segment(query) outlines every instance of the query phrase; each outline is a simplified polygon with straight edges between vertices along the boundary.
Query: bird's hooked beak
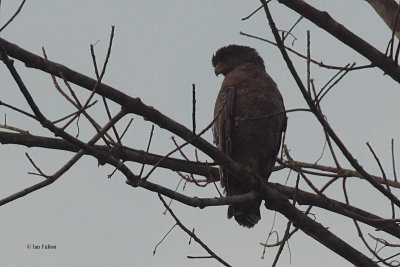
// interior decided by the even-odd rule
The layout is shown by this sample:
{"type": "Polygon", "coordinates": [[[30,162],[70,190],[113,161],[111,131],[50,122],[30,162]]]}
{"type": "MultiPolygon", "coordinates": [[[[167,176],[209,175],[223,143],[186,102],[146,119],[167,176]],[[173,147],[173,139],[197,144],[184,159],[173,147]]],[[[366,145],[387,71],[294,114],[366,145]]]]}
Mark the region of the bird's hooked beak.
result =
{"type": "Polygon", "coordinates": [[[224,64],[221,63],[223,62],[220,62],[215,66],[214,71],[216,76],[220,75],[219,74],[223,73],[224,64]]]}
{"type": "Polygon", "coordinates": [[[219,69],[215,68],[214,71],[216,76],[217,76],[222,73],[221,72],[219,69]]]}

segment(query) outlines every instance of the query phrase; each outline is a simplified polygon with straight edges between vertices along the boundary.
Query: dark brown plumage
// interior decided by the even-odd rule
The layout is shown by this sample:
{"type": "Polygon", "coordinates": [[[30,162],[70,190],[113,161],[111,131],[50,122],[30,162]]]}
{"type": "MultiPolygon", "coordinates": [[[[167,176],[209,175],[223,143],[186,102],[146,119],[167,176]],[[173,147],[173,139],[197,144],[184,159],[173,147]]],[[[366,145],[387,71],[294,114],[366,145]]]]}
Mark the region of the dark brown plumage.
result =
{"type": "MultiPolygon", "coordinates": [[[[215,104],[214,117],[217,117],[213,128],[214,140],[220,150],[240,164],[253,169],[267,181],[270,175],[280,148],[282,133],[286,128],[286,115],[282,97],[274,81],[266,72],[263,60],[253,48],[235,45],[229,45],[218,50],[211,60],[215,70],[215,75],[222,74],[226,77],[223,82],[215,104]]],[[[239,205],[233,205],[228,208],[228,218],[234,217],[239,224],[251,228],[260,220],[260,208],[261,200],[251,202],[246,202],[239,205]]],[[[220,168],[221,184],[225,188],[227,196],[239,195],[249,192],[255,189],[241,183],[224,168],[220,168]]]]}

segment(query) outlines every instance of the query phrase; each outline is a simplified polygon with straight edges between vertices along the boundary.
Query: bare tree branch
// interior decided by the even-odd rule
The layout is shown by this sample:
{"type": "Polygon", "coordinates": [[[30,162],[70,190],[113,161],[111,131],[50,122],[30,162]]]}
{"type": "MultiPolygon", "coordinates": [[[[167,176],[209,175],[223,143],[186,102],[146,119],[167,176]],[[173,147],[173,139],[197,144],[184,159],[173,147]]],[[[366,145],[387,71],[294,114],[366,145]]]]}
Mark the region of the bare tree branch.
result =
{"type": "Polygon", "coordinates": [[[392,60],[372,46],[367,42],[350,31],[331,17],[327,12],[318,10],[305,2],[301,0],[279,0],[279,2],[292,9],[332,35],[336,38],[362,55],[369,60],[373,64],[381,69],[395,81],[400,82],[400,67],[392,60]]]}
{"type": "MultiPolygon", "coordinates": [[[[38,56],[0,38],[0,44],[6,51],[8,55],[17,59],[25,63],[27,67],[35,68],[59,77],[63,75],[65,79],[86,89],[91,91],[96,87],[96,93],[121,105],[124,110],[129,113],[133,113],[141,116],[163,128],[179,136],[185,140],[190,140],[194,136],[193,132],[182,125],[164,115],[154,108],[146,105],[138,98],[134,98],[103,83],[98,83],[97,81],[70,69],[60,64],[49,61],[46,62],[42,57],[38,56]]],[[[234,168],[239,171],[239,166],[223,153],[219,151],[216,147],[212,145],[202,138],[198,137],[191,141],[191,144],[201,150],[220,164],[226,165],[227,168],[234,168]]]]}
{"type": "MultiPolygon", "coordinates": [[[[0,143],[5,144],[17,144],[29,147],[38,147],[59,150],[63,150],[71,152],[78,152],[80,148],[59,138],[43,137],[30,134],[4,132],[0,131],[0,143]]],[[[159,163],[159,167],[166,168],[175,171],[185,172],[200,175],[208,178],[209,181],[219,181],[219,173],[218,168],[214,167],[216,163],[209,163],[183,160],[171,157],[168,157],[159,163]]],[[[317,164],[297,161],[284,161],[277,159],[282,166],[275,166],[274,171],[280,170],[286,167],[292,169],[301,168],[303,172],[313,174],[321,177],[325,176],[330,177],[355,177],[363,179],[363,176],[356,171],[348,169],[339,168],[317,164]],[[318,170],[323,172],[311,172],[306,169],[318,170]]],[[[142,150],[138,150],[123,146],[114,149],[112,155],[124,161],[131,161],[143,164],[144,163],[153,165],[160,161],[163,156],[152,153],[147,153],[142,150]]],[[[370,175],[374,180],[381,184],[386,184],[385,178],[374,175],[370,175]]],[[[391,187],[400,188],[400,183],[388,179],[387,182],[391,187]]],[[[102,145],[94,145],[95,149],[107,152],[108,148],[102,145]]]]}
{"type": "Polygon", "coordinates": [[[289,202],[288,199],[277,193],[278,192],[264,185],[261,185],[262,196],[265,201],[265,206],[269,209],[276,210],[292,221],[293,225],[301,229],[305,233],[347,260],[358,266],[378,266],[377,264],[345,242],[328,230],[321,224],[308,217],[289,202]]]}
{"type": "MultiPolygon", "coordinates": [[[[377,266],[377,263],[347,243],[318,222],[310,211],[314,206],[353,219],[356,225],[360,237],[375,258],[387,265],[390,258],[381,257],[365,240],[358,224],[360,222],[400,239],[400,219],[396,217],[394,204],[400,208],[400,201],[394,194],[393,188],[400,188],[396,175],[393,143],[392,147],[392,160],[394,180],[388,179],[384,170],[375,153],[383,177],[371,175],[364,170],[333,130],[322,112],[320,101],[340,79],[333,78],[317,93],[311,76],[310,63],[314,63],[321,67],[343,70],[345,74],[349,71],[377,66],[396,81],[400,82],[400,68],[397,63],[400,45],[393,58],[394,43],[392,35],[390,59],[330,17],[329,13],[318,10],[301,0],[278,0],[282,3],[300,14],[300,18],[289,31],[277,29],[268,8],[266,0],[261,1],[275,39],[275,43],[249,34],[242,34],[269,42],[278,47],[310,109],[288,109],[286,113],[300,110],[311,111],[323,127],[325,142],[321,158],[328,144],[336,168],[319,164],[294,161],[287,152],[285,161],[282,156],[277,161],[281,164],[273,170],[289,169],[288,179],[294,171],[297,176],[296,187],[292,187],[264,181],[258,173],[237,163],[200,136],[212,126],[212,122],[196,135],[196,104],[195,85],[192,86],[192,129],[183,126],[154,108],[145,104],[138,98],[133,98],[114,88],[102,83],[103,78],[111,52],[114,28],[112,27],[109,45],[102,71],[99,73],[93,44],[91,47],[96,80],[66,67],[29,52],[12,43],[0,38],[0,59],[4,62],[34,114],[1,102],[0,104],[36,120],[53,134],[63,139],[37,136],[22,132],[18,133],[0,132],[0,144],[18,144],[30,147],[39,147],[73,152],[74,156],[52,175],[48,175],[28,156],[29,160],[38,173],[45,180],[0,200],[0,206],[51,184],[64,174],[84,155],[89,155],[97,159],[100,164],[111,164],[127,178],[126,183],[134,188],[139,187],[158,194],[163,204],[179,226],[202,246],[211,256],[227,266],[226,262],[213,252],[191,231],[180,222],[161,195],[165,196],[189,206],[201,208],[237,204],[262,198],[265,202],[265,207],[280,213],[289,220],[283,239],[276,234],[278,241],[271,246],[280,246],[273,265],[277,263],[285,244],[299,229],[332,251],[358,266],[377,266]],[[307,56],[284,46],[283,42],[303,16],[311,21],[371,61],[371,65],[355,67],[349,64],[344,67],[326,65],[311,58],[310,41],[308,32],[307,56]],[[200,180],[206,184],[220,180],[216,165],[220,165],[247,186],[256,190],[246,194],[227,197],[206,198],[191,196],[158,184],[146,180],[158,166],[178,172],[179,176],[189,182],[194,181],[197,186],[203,186],[182,172],[200,175],[208,178],[200,180]],[[77,110],[63,127],[58,127],[43,114],[16,70],[10,57],[25,63],[26,66],[51,74],[57,89],[77,110]],[[176,149],[164,156],[150,153],[149,149],[153,130],[150,135],[147,150],[143,151],[123,146],[121,140],[127,130],[120,137],[115,124],[128,113],[136,114],[178,136],[184,140],[183,145],[176,144],[176,149]],[[367,181],[391,201],[392,209],[392,217],[388,219],[372,214],[365,209],[350,205],[346,184],[348,177],[358,177],[367,181]],[[64,129],[83,112],[98,132],[87,143],[69,134],[64,129]],[[109,122],[101,128],[85,111],[96,94],[102,97],[109,122]],[[286,49],[307,60],[307,89],[303,84],[291,62],[286,49]],[[199,162],[196,149],[195,161],[191,161],[179,148],[189,143],[212,159],[212,163],[199,162]],[[330,198],[325,189],[337,181],[342,181],[346,203],[330,198]],[[74,83],[90,92],[90,96],[82,106],[69,83],[74,83]],[[331,138],[354,169],[342,169],[336,156],[331,138]],[[134,174],[125,164],[127,160],[143,164],[139,175],[134,174]],[[57,82],[55,76],[63,79],[72,97],[65,94],[57,82]],[[121,106],[121,111],[112,117],[107,102],[121,106]],[[308,192],[298,188],[300,176],[314,192],[308,192]],[[144,163],[154,166],[145,178],[141,178],[144,163]],[[329,178],[321,187],[314,184],[311,175],[323,179],[329,178]],[[185,160],[169,157],[177,149],[181,152],[185,160]],[[107,132],[112,129],[118,142],[113,141],[107,132]],[[95,145],[101,137],[106,145],[95,145]],[[308,206],[305,212],[299,209],[300,204],[308,206]],[[294,230],[290,229],[293,224],[294,230]]],[[[372,236],[375,241],[388,246],[397,247],[394,243],[372,236]]],[[[5,124],[5,128],[11,130],[18,129],[5,124]]],[[[394,19],[397,20],[400,9],[398,7],[394,19]]],[[[393,23],[396,34],[399,26],[393,23]]],[[[266,118],[243,118],[256,120],[266,118]]],[[[250,18],[259,9],[244,19],[250,18]]],[[[372,0],[366,0],[371,4],[372,0]]]]}
{"type": "MultiPolygon", "coordinates": [[[[400,200],[373,179],[357,161],[336,134],[330,126],[323,115],[319,111],[313,100],[307,91],[295,69],[287,53],[270,14],[267,5],[264,4],[265,11],[276,41],[283,57],[304,98],[312,111],[324,129],[336,144],[353,167],[369,182],[378,190],[389,199],[397,206],[400,207],[400,200]]],[[[288,1],[294,4],[290,4],[285,0],[280,1],[290,6],[301,7],[305,14],[301,13],[303,15],[307,18],[308,12],[316,12],[312,14],[317,14],[325,18],[330,16],[326,14],[321,14],[321,11],[316,10],[300,0],[288,1]]],[[[397,77],[400,82],[400,71],[397,77]]],[[[265,2],[264,0],[260,2],[265,2]]]]}

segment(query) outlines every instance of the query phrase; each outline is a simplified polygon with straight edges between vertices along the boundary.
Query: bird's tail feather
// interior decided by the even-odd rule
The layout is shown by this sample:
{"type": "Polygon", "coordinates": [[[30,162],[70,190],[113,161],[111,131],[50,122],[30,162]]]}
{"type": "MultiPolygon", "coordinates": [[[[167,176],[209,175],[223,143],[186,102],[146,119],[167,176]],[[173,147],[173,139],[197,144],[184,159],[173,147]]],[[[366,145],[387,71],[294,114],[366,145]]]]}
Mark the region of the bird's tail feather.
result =
{"type": "Polygon", "coordinates": [[[240,204],[234,205],[229,206],[228,210],[228,214],[227,214],[229,219],[233,217],[234,217],[237,222],[241,225],[245,227],[251,228],[252,227],[261,219],[260,212],[260,208],[261,200],[255,200],[257,201],[245,202],[240,204]]]}
{"type": "MultiPolygon", "coordinates": [[[[254,226],[261,218],[260,213],[260,209],[261,199],[255,199],[257,200],[248,201],[238,204],[231,205],[228,207],[228,211],[227,215],[228,219],[234,217],[238,224],[242,226],[250,228],[254,226]]],[[[227,196],[234,196],[243,194],[247,193],[251,191],[251,189],[242,184],[238,181],[230,177],[224,173],[226,175],[222,175],[221,182],[222,186],[225,188],[227,196]]]]}

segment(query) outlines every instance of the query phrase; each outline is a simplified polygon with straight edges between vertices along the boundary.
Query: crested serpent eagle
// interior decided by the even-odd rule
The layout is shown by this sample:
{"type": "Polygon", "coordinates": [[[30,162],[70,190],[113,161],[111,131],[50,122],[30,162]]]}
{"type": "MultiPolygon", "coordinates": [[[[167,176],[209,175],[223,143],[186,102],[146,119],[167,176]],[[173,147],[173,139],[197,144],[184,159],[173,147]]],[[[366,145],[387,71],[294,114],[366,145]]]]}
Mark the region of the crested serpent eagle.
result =
{"type": "MultiPolygon", "coordinates": [[[[255,49],[246,46],[230,45],[218,50],[212,58],[212,62],[216,75],[222,74],[225,76],[215,104],[214,115],[215,121],[213,129],[214,141],[220,150],[244,167],[248,167],[254,170],[266,181],[269,177],[275,164],[276,158],[280,148],[282,133],[286,128],[286,116],[282,97],[274,81],[266,72],[263,60],[255,49]]],[[[228,218],[234,217],[239,224],[246,227],[253,227],[260,219],[260,209],[261,199],[228,206],[228,218]]],[[[227,196],[240,195],[254,190],[231,175],[228,170],[220,167],[221,184],[225,189],[227,196]]]]}

